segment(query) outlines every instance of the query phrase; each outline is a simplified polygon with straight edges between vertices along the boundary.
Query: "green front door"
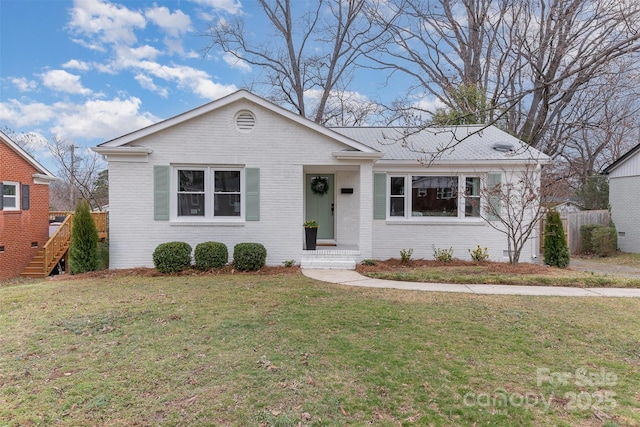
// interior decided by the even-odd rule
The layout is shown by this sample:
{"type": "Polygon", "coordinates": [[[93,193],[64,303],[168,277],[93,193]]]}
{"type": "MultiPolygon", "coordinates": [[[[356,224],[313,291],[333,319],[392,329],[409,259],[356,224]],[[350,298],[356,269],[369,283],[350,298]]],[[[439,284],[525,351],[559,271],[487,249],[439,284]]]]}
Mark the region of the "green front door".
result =
{"type": "Polygon", "coordinates": [[[310,174],[306,176],[306,216],[305,220],[315,219],[319,225],[317,239],[333,240],[335,238],[334,233],[334,215],[335,211],[334,198],[334,174],[310,174]]]}

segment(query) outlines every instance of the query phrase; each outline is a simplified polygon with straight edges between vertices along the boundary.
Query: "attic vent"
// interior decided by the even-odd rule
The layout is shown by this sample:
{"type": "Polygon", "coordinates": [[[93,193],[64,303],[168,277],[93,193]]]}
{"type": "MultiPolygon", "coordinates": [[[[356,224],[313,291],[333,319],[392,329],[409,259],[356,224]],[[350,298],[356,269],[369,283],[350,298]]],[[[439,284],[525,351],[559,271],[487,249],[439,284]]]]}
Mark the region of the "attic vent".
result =
{"type": "Polygon", "coordinates": [[[514,147],[511,143],[502,142],[498,142],[493,145],[493,149],[500,152],[508,152],[513,151],[514,147]]]}
{"type": "Polygon", "coordinates": [[[256,120],[254,115],[251,111],[244,110],[237,113],[235,120],[237,129],[242,132],[248,132],[252,131],[255,125],[256,120]]]}

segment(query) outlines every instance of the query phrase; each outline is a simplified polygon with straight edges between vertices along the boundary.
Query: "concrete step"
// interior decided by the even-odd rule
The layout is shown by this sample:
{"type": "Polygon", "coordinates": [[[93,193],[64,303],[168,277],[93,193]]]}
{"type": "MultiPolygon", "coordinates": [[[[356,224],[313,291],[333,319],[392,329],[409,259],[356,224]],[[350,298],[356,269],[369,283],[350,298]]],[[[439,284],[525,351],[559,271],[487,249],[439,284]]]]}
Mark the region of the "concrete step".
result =
{"type": "Polygon", "coordinates": [[[316,250],[304,250],[301,262],[301,268],[306,269],[338,269],[355,270],[356,266],[356,261],[360,256],[360,251],[356,249],[340,249],[333,247],[323,247],[319,246],[316,250]]]}
{"type": "Polygon", "coordinates": [[[344,258],[319,258],[305,259],[303,258],[301,262],[301,269],[330,269],[351,270],[355,270],[356,266],[356,262],[354,259],[344,258]]]}

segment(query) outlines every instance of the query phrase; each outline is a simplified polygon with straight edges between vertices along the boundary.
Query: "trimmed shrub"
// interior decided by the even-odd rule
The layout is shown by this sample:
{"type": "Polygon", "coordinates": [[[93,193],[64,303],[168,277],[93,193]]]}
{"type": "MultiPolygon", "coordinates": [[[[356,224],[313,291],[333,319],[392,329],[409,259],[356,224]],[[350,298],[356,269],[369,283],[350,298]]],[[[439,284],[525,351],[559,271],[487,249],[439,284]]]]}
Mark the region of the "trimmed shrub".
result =
{"type": "Polygon", "coordinates": [[[87,201],[81,200],[78,204],[74,213],[69,253],[70,273],[77,274],[97,270],[99,265],[98,240],[99,240],[97,228],[91,215],[87,201]]]}
{"type": "Polygon", "coordinates": [[[615,227],[611,227],[599,226],[592,231],[591,244],[594,252],[600,256],[606,256],[616,251],[617,247],[617,232],[615,227]]]}
{"type": "Polygon", "coordinates": [[[545,227],[544,244],[544,263],[551,266],[556,266],[560,268],[565,268],[569,265],[570,259],[569,251],[565,236],[561,219],[559,213],[554,211],[547,212],[545,227]]]}
{"type": "Polygon", "coordinates": [[[256,271],[265,265],[267,253],[266,249],[261,243],[239,243],[234,246],[233,259],[234,266],[237,270],[244,271],[256,271]]]}
{"type": "Polygon", "coordinates": [[[225,266],[228,262],[228,251],[227,247],[224,243],[216,242],[203,242],[196,245],[194,252],[195,267],[200,270],[219,269],[225,266]]]}
{"type": "Polygon", "coordinates": [[[433,246],[432,244],[434,260],[435,259],[441,262],[448,262],[452,261],[453,257],[453,253],[454,251],[452,247],[448,249],[444,249],[436,248],[434,244],[433,246]]]}
{"type": "Polygon", "coordinates": [[[179,242],[171,242],[163,243],[157,246],[153,253],[153,262],[158,271],[162,273],[167,273],[178,272],[190,267],[191,263],[191,246],[185,242],[179,242]]]}
{"type": "Polygon", "coordinates": [[[596,224],[585,224],[580,227],[580,246],[581,252],[586,254],[594,252],[592,241],[592,235],[594,230],[603,226],[596,224]]]}
{"type": "Polygon", "coordinates": [[[401,249],[400,254],[401,259],[400,257],[402,263],[408,263],[412,260],[411,259],[413,253],[413,249],[411,248],[409,249],[401,249]]]}
{"type": "Polygon", "coordinates": [[[481,262],[486,261],[489,257],[488,249],[487,247],[483,248],[481,248],[479,244],[476,249],[473,250],[469,249],[468,250],[472,260],[477,262],[481,262]]]}

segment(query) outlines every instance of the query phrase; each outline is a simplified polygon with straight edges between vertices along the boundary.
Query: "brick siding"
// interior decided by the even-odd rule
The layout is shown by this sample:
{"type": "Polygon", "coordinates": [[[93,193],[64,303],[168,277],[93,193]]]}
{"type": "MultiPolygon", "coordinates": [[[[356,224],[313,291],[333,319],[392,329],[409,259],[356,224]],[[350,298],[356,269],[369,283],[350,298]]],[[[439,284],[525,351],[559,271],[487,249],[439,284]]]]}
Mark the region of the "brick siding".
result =
{"type": "Polygon", "coordinates": [[[4,182],[8,181],[17,182],[21,185],[26,184],[30,186],[30,210],[9,211],[5,210],[0,211],[0,246],[5,248],[0,254],[0,279],[4,279],[19,276],[36,253],[48,241],[48,222],[49,186],[45,184],[35,184],[33,174],[39,172],[8,146],[0,140],[0,181],[4,182]],[[32,247],[32,243],[36,243],[36,247],[32,247]]]}

